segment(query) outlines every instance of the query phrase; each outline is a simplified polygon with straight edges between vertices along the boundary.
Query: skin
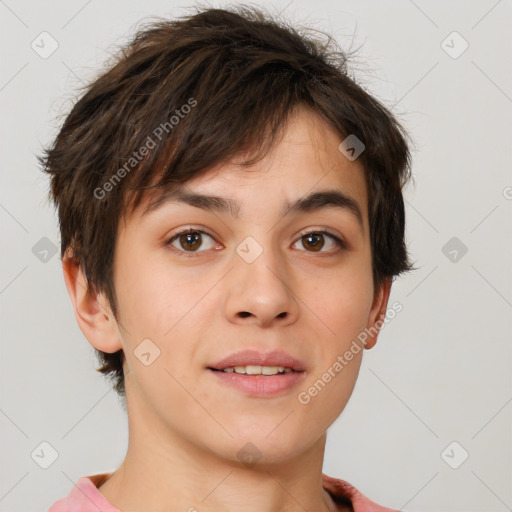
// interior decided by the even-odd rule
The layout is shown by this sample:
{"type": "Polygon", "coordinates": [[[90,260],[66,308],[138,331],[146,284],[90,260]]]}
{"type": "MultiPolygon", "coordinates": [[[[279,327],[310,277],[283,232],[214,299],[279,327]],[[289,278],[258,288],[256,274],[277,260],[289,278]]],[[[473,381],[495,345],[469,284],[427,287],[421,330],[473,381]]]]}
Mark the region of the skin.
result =
{"type": "MultiPolygon", "coordinates": [[[[319,511],[351,510],[335,504],[320,482],[327,430],[344,409],[353,391],[363,355],[363,349],[307,405],[300,404],[296,396],[314,383],[346,351],[361,332],[374,326],[385,314],[391,285],[389,280],[378,290],[373,288],[366,189],[362,166],[357,160],[350,162],[337,148],[342,140],[318,114],[300,108],[289,120],[283,137],[268,155],[248,172],[232,162],[186,183],[188,190],[233,198],[241,202],[239,218],[179,203],[167,203],[149,214],[141,215],[145,204],[120,221],[114,261],[114,282],[119,303],[119,323],[114,319],[104,294],[86,293],[86,277],[67,254],[63,260],[65,280],[79,326],[92,346],[107,353],[123,349],[129,429],[129,445],[125,461],[98,490],[122,512],[151,511],[319,511]],[[307,373],[300,386],[270,398],[255,398],[220,383],[206,366],[243,347],[267,351],[280,348],[307,363],[307,373]],[[280,214],[283,203],[326,188],[335,188],[357,199],[363,213],[363,229],[348,210],[330,207],[312,213],[280,214]],[[318,241],[303,245],[302,231],[319,232],[321,227],[343,238],[348,248],[341,249],[326,235],[320,252],[311,249],[318,241]],[[176,233],[191,226],[209,233],[199,237],[199,252],[175,239],[172,246],[164,244],[176,233]],[[236,247],[248,236],[252,236],[264,250],[250,265],[237,254],[236,247]],[[147,367],[133,353],[142,340],[150,338],[161,354],[147,367]],[[256,464],[246,467],[236,455],[250,441],[262,455],[256,464]]],[[[374,347],[378,334],[368,337],[365,349],[374,347]]]]}

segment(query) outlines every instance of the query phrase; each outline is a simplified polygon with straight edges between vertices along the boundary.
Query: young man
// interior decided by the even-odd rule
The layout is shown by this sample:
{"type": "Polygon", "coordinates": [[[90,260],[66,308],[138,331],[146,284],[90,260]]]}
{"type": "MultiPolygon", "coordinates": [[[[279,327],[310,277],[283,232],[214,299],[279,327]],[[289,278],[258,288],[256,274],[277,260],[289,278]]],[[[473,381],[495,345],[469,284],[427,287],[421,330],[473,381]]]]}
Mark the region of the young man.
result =
{"type": "Polygon", "coordinates": [[[68,496],[51,506],[50,512],[91,511],[254,511],[389,511],[373,502],[347,482],[322,474],[326,431],[347,405],[356,381],[364,349],[373,348],[386,313],[392,279],[411,268],[404,239],[403,186],[409,177],[410,156],[404,130],[387,110],[346,75],[345,55],[274,21],[253,8],[205,9],[192,16],[154,24],[138,33],[113,66],[93,83],[70,113],[55,142],[40,161],[51,178],[51,195],[58,208],[64,277],[79,326],[102,360],[100,371],[112,377],[116,391],[126,400],[130,436],[126,458],[116,471],[80,478],[68,496]]]}

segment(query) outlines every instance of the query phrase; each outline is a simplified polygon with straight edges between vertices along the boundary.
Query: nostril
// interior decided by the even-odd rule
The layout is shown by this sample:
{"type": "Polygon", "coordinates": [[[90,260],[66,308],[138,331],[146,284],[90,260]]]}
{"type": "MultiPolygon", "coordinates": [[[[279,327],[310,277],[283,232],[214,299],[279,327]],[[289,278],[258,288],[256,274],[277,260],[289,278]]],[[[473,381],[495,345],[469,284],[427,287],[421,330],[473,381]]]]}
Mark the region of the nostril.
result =
{"type": "Polygon", "coordinates": [[[244,318],[251,315],[250,314],[249,312],[240,312],[240,316],[242,316],[244,318]]]}

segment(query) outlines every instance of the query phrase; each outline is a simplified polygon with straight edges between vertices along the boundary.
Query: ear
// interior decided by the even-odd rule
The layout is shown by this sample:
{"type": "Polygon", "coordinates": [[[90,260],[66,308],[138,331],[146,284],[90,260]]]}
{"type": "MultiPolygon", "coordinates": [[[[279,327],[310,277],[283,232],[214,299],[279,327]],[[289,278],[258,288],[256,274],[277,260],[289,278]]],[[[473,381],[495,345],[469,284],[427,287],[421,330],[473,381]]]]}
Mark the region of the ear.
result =
{"type": "Polygon", "coordinates": [[[116,321],[112,313],[106,296],[102,293],[95,294],[90,291],[84,273],[68,249],[62,260],[63,270],[65,282],[79,327],[91,345],[95,348],[107,353],[112,353],[122,349],[122,345],[116,321]]]}
{"type": "Polygon", "coordinates": [[[368,337],[366,338],[365,349],[370,349],[375,346],[380,329],[382,326],[386,315],[387,305],[389,298],[391,286],[391,278],[385,278],[381,286],[375,293],[369,317],[367,328],[368,337]]]}

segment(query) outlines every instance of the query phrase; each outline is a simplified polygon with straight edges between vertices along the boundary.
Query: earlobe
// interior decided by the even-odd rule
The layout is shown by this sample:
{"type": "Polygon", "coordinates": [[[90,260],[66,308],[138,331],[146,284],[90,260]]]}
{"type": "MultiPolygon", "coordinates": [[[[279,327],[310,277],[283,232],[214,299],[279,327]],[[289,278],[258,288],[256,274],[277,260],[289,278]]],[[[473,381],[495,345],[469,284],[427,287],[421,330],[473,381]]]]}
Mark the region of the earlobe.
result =
{"type": "Polygon", "coordinates": [[[62,259],[64,279],[72,304],[77,322],[82,332],[92,346],[97,349],[107,353],[113,353],[123,348],[121,342],[117,328],[117,323],[111,311],[108,301],[103,293],[94,293],[89,289],[86,278],[81,268],[68,250],[62,259]]]}
{"type": "Polygon", "coordinates": [[[386,278],[375,295],[370,313],[366,331],[368,335],[365,344],[365,349],[370,349],[374,347],[377,341],[379,332],[383,324],[387,309],[391,286],[391,278],[386,278]]]}

